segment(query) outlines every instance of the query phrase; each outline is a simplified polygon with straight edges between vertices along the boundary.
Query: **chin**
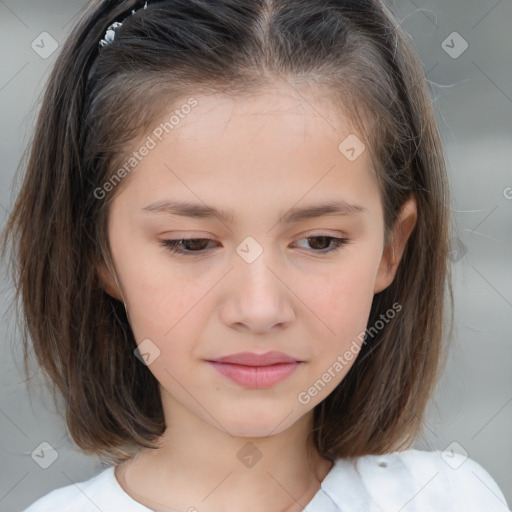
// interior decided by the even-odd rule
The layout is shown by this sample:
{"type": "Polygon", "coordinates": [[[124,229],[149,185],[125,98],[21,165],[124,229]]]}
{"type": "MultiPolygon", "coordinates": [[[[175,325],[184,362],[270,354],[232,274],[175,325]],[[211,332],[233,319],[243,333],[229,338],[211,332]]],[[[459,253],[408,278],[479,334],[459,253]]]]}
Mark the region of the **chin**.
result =
{"type": "Polygon", "coordinates": [[[260,408],[255,407],[249,411],[244,408],[236,409],[231,409],[228,414],[224,415],[224,420],[220,420],[221,423],[231,435],[238,437],[256,437],[254,438],[266,437],[270,435],[277,435],[293,425],[299,418],[298,411],[293,411],[293,407],[277,407],[269,409],[268,405],[260,408]]]}
{"type": "Polygon", "coordinates": [[[263,438],[268,437],[271,435],[276,435],[286,429],[289,425],[285,426],[284,428],[274,429],[275,425],[271,426],[272,425],[251,424],[247,423],[243,425],[232,425],[229,429],[228,425],[229,432],[232,436],[236,437],[245,438],[263,438]]]}

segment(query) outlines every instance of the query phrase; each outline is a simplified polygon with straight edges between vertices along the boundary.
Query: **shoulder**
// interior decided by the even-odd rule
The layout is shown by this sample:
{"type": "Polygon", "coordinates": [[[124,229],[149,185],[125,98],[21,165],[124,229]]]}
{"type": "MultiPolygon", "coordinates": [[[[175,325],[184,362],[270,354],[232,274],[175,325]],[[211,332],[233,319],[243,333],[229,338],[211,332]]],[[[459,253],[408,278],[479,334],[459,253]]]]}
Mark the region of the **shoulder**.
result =
{"type": "Polygon", "coordinates": [[[446,511],[469,511],[504,512],[509,511],[503,494],[494,480],[476,461],[454,452],[428,452],[412,449],[404,451],[381,455],[369,455],[352,459],[339,459],[325,480],[325,490],[334,501],[351,499],[362,506],[361,510],[400,510],[404,512],[416,510],[441,512],[446,511]],[[347,490],[349,484],[351,489],[347,490]]]}
{"type": "Polygon", "coordinates": [[[30,505],[23,512],[74,512],[109,512],[121,510],[125,512],[145,512],[150,511],[127,495],[117,481],[114,471],[115,467],[109,467],[90,479],[53,490],[30,505]]]}

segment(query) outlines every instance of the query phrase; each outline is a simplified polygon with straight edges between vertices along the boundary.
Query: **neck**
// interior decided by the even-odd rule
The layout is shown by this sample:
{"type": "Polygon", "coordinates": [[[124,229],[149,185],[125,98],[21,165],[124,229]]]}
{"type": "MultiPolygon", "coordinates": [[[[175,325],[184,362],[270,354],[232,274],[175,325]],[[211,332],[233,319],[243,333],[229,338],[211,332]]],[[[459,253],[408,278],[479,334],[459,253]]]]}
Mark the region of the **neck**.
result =
{"type": "Polygon", "coordinates": [[[275,435],[253,438],[232,436],[212,420],[212,424],[206,423],[180,406],[173,404],[173,416],[166,414],[166,418],[176,418],[168,421],[166,430],[159,440],[159,449],[144,449],[135,458],[120,465],[115,473],[123,489],[137,501],[155,510],[170,510],[225,512],[243,510],[247,512],[298,512],[303,510],[319,489],[321,482],[332,467],[332,463],[320,456],[307,437],[312,428],[313,416],[312,410],[286,430],[275,435]]]}

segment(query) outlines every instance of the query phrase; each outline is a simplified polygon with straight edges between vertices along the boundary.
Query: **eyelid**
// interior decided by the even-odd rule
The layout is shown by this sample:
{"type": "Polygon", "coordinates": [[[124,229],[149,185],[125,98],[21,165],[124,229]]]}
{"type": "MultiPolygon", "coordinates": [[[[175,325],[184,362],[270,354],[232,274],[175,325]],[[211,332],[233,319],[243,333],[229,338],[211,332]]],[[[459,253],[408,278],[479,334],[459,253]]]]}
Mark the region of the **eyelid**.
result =
{"type": "MultiPolygon", "coordinates": [[[[337,238],[347,238],[349,237],[346,231],[324,228],[318,228],[306,230],[297,234],[293,237],[296,241],[305,238],[310,238],[323,236],[337,238]]],[[[173,231],[163,233],[159,236],[166,236],[172,237],[173,240],[186,240],[209,239],[214,240],[216,237],[210,233],[191,231],[173,231]]]]}
{"type": "MultiPolygon", "coordinates": [[[[200,257],[208,254],[212,249],[205,248],[196,251],[183,249],[179,249],[179,244],[184,242],[197,241],[205,241],[208,245],[216,240],[207,237],[193,236],[170,239],[164,239],[160,240],[160,245],[170,252],[179,256],[200,257]]],[[[325,238],[329,240],[330,247],[322,250],[304,249],[305,250],[312,254],[319,255],[334,253],[341,249],[344,246],[351,242],[351,239],[344,236],[336,236],[322,232],[299,237],[294,243],[301,242],[299,241],[320,238],[325,238]]]]}

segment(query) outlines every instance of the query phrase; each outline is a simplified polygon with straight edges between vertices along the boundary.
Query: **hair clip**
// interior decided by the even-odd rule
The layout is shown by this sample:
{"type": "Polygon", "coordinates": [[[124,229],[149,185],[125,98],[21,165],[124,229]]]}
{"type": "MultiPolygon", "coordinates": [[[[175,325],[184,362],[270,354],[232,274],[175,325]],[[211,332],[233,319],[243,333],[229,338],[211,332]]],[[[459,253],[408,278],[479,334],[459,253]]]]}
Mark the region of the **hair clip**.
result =
{"type": "MultiPolygon", "coordinates": [[[[124,20],[121,22],[115,22],[109,25],[103,38],[99,43],[99,47],[103,47],[108,45],[112,43],[115,38],[115,34],[117,29],[122,26],[124,20]]],[[[137,10],[133,8],[130,15],[133,15],[137,10]]],[[[146,1],[144,5],[143,9],[146,9],[148,2],[146,1]]]]}

